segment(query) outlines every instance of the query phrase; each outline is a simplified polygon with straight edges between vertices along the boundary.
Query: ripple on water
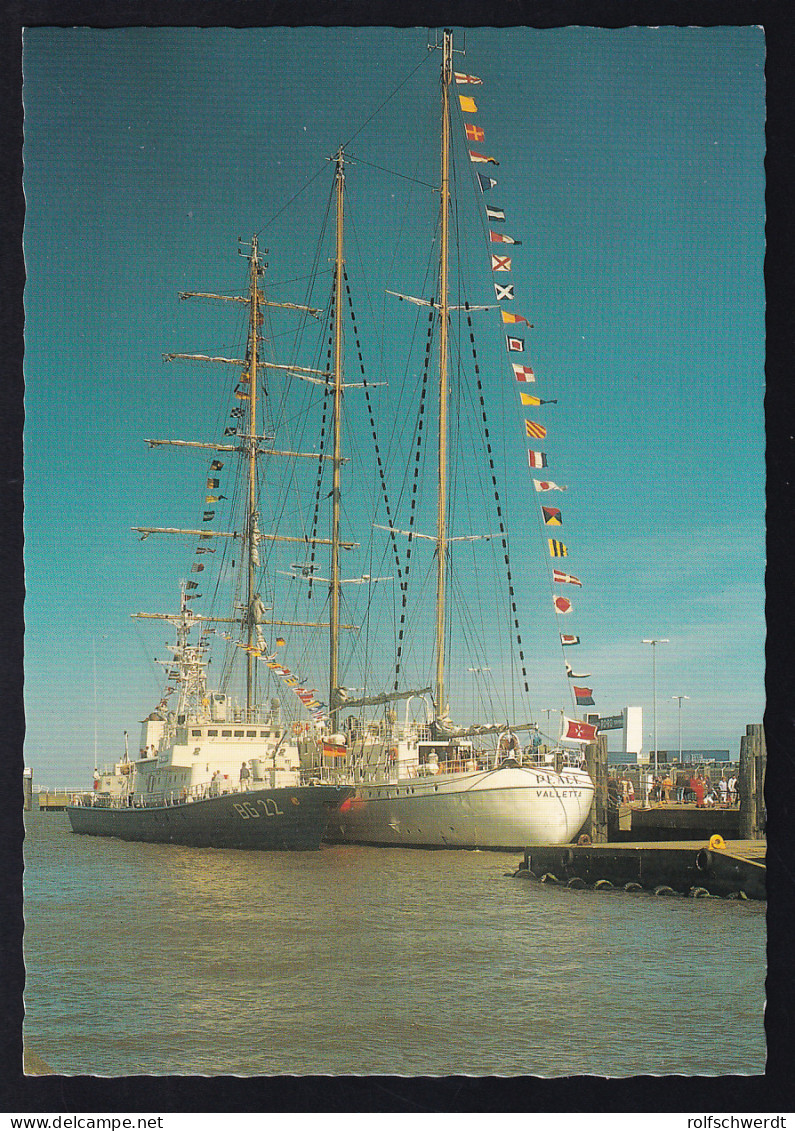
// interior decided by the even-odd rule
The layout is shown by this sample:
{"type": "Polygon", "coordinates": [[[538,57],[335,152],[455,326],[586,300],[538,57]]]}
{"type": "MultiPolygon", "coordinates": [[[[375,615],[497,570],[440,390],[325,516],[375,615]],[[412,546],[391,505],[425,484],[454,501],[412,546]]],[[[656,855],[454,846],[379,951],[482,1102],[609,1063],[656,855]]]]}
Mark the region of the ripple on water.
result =
{"type": "Polygon", "coordinates": [[[26,814],[26,1040],[60,1072],[108,1075],[333,1073],[607,1075],[760,1073],[765,1069],[763,1024],[765,937],[763,905],[715,900],[663,900],[519,883],[504,874],[516,868],[516,855],[331,846],[318,853],[256,853],[133,844],[71,835],[64,814],[26,814]]]}

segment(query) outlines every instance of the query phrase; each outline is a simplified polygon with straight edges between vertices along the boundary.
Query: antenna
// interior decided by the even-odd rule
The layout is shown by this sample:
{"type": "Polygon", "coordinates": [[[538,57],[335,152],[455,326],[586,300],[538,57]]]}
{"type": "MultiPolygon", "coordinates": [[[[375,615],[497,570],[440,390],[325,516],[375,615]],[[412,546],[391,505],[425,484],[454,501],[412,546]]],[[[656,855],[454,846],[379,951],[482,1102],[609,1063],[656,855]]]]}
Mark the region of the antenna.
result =
{"type": "MultiPolygon", "coordinates": [[[[436,28],[427,28],[426,47],[428,51],[437,50],[442,50],[444,46],[443,34],[448,34],[452,37],[452,29],[445,29],[440,40],[440,30],[436,28]]],[[[465,44],[465,32],[461,32],[464,43],[464,47],[457,49],[451,46],[451,52],[455,54],[466,55],[465,44]]]]}

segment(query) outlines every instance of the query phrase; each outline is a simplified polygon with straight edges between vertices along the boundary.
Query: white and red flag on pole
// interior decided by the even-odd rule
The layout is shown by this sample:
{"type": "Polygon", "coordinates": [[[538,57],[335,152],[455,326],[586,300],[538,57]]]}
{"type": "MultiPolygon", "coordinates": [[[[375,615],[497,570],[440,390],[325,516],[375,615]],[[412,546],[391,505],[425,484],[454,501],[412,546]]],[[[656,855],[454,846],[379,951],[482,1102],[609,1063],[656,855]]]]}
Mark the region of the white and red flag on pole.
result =
{"type": "Polygon", "coordinates": [[[560,738],[564,741],[571,741],[588,743],[596,741],[597,731],[597,726],[576,720],[570,719],[564,715],[563,720],[563,730],[560,738]]]}
{"type": "Polygon", "coordinates": [[[571,602],[566,598],[561,596],[555,595],[553,601],[556,612],[563,614],[567,614],[571,612],[573,607],[571,602]]]}

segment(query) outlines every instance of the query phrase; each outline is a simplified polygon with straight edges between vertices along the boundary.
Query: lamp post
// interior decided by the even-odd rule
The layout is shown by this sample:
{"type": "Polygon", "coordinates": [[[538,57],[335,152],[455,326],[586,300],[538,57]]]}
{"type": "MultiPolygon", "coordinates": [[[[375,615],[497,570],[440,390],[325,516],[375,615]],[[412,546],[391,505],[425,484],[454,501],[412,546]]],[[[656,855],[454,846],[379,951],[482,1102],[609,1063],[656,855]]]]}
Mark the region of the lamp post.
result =
{"type": "Polygon", "coordinates": [[[658,751],[657,728],[657,719],[656,678],[656,647],[658,644],[669,643],[668,639],[645,639],[641,642],[652,646],[653,666],[653,723],[654,745],[654,764],[655,776],[657,776],[658,770],[658,751]]]}
{"type": "Polygon", "coordinates": [[[682,724],[682,713],[681,715],[682,700],[689,700],[690,697],[683,695],[675,695],[670,698],[678,701],[678,728],[679,750],[679,763],[682,764],[682,732],[681,728],[682,724]]]}

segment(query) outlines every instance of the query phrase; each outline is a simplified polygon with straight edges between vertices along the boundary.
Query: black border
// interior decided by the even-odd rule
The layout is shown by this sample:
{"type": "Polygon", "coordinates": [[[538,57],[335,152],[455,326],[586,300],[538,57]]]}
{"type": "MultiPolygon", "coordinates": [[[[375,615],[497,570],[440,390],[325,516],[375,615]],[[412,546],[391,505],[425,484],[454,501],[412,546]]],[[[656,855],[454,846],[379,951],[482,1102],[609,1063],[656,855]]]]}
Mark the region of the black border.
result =
{"type": "MultiPolygon", "coordinates": [[[[0,967],[0,1108],[6,1112],[324,1112],[513,1112],[795,1112],[795,984],[792,958],[795,801],[792,689],[795,636],[791,553],[793,526],[792,454],[795,423],[790,389],[795,319],[792,312],[793,214],[795,171],[791,78],[795,48],[792,16],[775,0],[500,0],[451,3],[381,0],[182,0],[4,0],[0,17],[0,137],[2,141],[0,231],[0,360],[0,438],[3,456],[0,604],[3,615],[0,685],[3,724],[0,730],[0,943],[3,961],[0,967]],[[761,25],[766,33],[768,243],[765,267],[767,300],[768,572],[767,710],[765,720],[768,749],[768,1061],[765,1076],[599,1078],[345,1077],[26,1077],[22,1075],[22,919],[21,896],[24,580],[22,561],[23,286],[24,268],[21,246],[24,206],[22,191],[21,33],[24,26],[471,26],[577,26],[761,25]]],[[[573,1033],[572,1040],[588,1040],[588,1034],[573,1033]]]]}

